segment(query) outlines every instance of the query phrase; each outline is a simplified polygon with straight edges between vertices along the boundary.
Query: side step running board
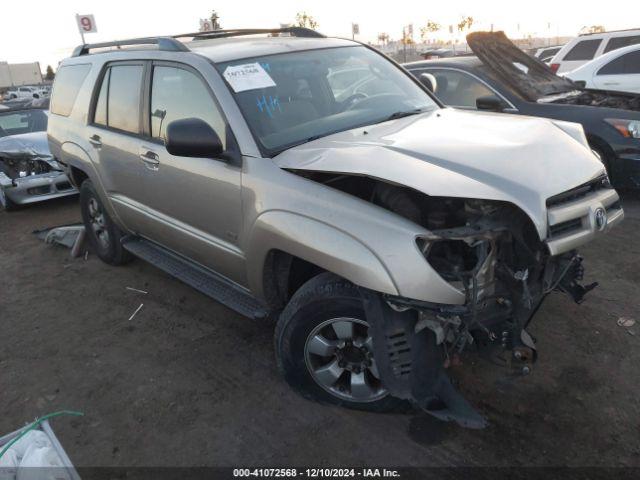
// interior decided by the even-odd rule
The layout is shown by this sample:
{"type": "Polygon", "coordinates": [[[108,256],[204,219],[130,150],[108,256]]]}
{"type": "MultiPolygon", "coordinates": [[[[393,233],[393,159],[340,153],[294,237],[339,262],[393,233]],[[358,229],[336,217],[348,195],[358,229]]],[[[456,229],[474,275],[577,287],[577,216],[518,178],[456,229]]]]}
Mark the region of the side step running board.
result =
{"type": "Polygon", "coordinates": [[[225,278],[190,261],[162,247],[142,238],[134,236],[128,236],[122,239],[122,246],[134,255],[148,262],[224,305],[249,318],[262,318],[267,316],[267,310],[248,292],[225,278]]]}

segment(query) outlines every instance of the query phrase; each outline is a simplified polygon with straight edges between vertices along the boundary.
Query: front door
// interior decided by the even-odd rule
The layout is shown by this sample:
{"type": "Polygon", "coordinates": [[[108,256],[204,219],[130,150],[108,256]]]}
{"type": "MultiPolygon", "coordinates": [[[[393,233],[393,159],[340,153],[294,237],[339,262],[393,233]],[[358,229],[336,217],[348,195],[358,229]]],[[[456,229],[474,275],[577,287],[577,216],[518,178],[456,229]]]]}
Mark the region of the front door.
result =
{"type": "Polygon", "coordinates": [[[222,140],[225,147],[232,136],[211,91],[199,74],[188,67],[170,63],[157,62],[152,65],[149,84],[149,101],[144,120],[149,139],[141,144],[138,155],[144,167],[141,181],[142,200],[152,218],[145,235],[156,242],[209,268],[242,285],[246,285],[244,258],[237,241],[241,224],[241,166],[220,158],[189,158],[169,154],[164,145],[167,127],[172,121],[187,118],[199,118],[208,123],[222,140]]]}

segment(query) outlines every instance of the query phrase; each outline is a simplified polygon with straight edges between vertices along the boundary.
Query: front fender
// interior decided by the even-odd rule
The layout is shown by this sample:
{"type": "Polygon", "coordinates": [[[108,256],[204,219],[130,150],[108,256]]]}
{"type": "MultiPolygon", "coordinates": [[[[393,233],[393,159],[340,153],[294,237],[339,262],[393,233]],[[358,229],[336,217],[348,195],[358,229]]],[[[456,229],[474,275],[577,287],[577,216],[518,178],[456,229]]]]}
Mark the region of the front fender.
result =
{"type": "Polygon", "coordinates": [[[271,210],[260,215],[256,220],[249,236],[250,240],[246,253],[248,265],[253,266],[248,273],[249,288],[258,296],[264,298],[263,271],[267,254],[272,250],[280,250],[300,258],[348,280],[355,284],[377,292],[398,295],[398,289],[382,263],[371,250],[351,235],[332,226],[299,214],[280,210],[271,210]]]}

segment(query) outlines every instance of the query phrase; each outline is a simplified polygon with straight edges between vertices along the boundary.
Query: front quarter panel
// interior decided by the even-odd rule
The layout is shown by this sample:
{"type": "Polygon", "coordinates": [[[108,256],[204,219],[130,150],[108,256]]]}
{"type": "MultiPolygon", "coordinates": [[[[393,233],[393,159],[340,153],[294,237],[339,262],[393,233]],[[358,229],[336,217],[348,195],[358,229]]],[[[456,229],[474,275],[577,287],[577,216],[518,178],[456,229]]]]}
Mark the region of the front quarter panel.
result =
{"type": "Polygon", "coordinates": [[[382,208],[348,194],[280,169],[270,159],[245,157],[243,164],[243,206],[245,223],[241,243],[247,259],[249,287],[257,297],[264,298],[263,271],[268,253],[273,250],[280,250],[305,260],[343,277],[357,285],[384,293],[437,303],[464,304],[464,295],[445,281],[429,266],[416,245],[416,236],[429,234],[425,229],[382,208]]]}

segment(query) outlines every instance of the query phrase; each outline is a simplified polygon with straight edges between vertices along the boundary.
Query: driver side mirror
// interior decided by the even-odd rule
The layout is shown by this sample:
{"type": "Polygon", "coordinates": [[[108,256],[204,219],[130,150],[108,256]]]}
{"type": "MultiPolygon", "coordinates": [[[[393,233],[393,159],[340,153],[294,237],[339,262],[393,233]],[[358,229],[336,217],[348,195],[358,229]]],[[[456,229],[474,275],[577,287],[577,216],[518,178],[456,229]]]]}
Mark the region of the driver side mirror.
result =
{"type": "Polygon", "coordinates": [[[197,118],[188,118],[173,121],[167,125],[165,147],[170,154],[178,156],[206,158],[218,157],[223,153],[224,149],[221,139],[211,126],[202,120],[197,118]]]}
{"type": "Polygon", "coordinates": [[[486,95],[476,99],[476,106],[478,110],[487,111],[498,112],[502,112],[506,106],[500,98],[495,95],[486,95]]]}
{"type": "Polygon", "coordinates": [[[427,73],[423,73],[419,75],[418,79],[431,93],[435,93],[436,92],[437,84],[435,77],[431,74],[427,73]]]}

